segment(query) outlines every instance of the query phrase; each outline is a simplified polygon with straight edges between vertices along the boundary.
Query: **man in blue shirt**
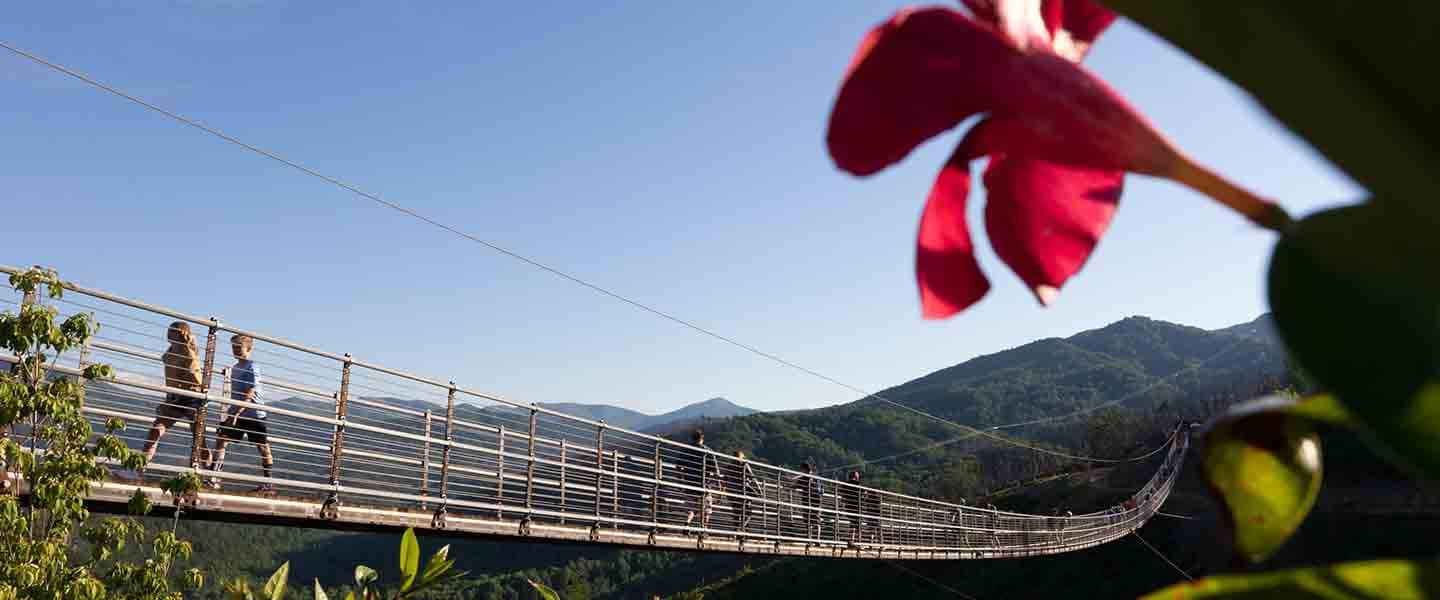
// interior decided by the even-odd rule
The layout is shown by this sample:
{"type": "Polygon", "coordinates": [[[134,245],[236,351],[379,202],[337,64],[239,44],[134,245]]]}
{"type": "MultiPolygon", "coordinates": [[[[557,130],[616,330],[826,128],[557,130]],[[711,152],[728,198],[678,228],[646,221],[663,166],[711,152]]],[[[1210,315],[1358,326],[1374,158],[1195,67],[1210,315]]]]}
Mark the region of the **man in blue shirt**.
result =
{"type": "MultiPolygon", "coordinates": [[[[218,435],[211,456],[211,462],[207,470],[218,471],[222,470],[227,444],[231,441],[247,440],[256,445],[260,457],[264,478],[272,477],[273,458],[267,436],[268,432],[265,422],[267,416],[261,391],[260,378],[254,362],[250,358],[255,341],[250,336],[238,334],[232,337],[232,352],[237,360],[230,373],[231,398],[235,403],[227,406],[221,416],[218,435]]],[[[273,483],[266,481],[254,491],[269,494],[274,492],[273,483]]],[[[213,477],[207,481],[207,488],[220,489],[219,480],[213,477]]]]}

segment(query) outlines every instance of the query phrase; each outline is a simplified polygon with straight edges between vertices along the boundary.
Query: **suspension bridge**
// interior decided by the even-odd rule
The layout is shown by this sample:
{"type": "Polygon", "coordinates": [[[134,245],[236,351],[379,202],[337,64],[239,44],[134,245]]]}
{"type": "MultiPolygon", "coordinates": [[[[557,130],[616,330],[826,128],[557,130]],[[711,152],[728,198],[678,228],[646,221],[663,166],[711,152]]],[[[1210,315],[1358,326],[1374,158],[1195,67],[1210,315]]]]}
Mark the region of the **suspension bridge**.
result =
{"type": "MultiPolygon", "coordinates": [[[[188,518],[344,529],[396,530],[405,528],[504,539],[587,543],[674,550],[862,558],[935,560],[1008,558],[1072,552],[1117,540],[1140,528],[1159,511],[1172,489],[1190,442],[1189,427],[1179,425],[1170,438],[1156,473],[1125,502],[1108,510],[1080,515],[1034,515],[940,501],[847,483],[607,424],[405,372],[194,315],[79,286],[70,286],[64,299],[4,298],[9,309],[25,302],[54,302],[62,315],[89,313],[101,327],[83,348],[56,358],[52,373],[77,377],[88,364],[110,364],[115,377],[86,383],[83,411],[100,430],[110,418],[128,423],[118,434],[131,448],[141,449],[155,416],[183,407],[172,429],[159,439],[144,478],[114,469],[112,478],[92,484],[88,502],[98,511],[123,511],[137,490],[156,505],[182,509],[188,518]],[[253,368],[259,375],[273,465],[262,468],[248,443],[231,443],[224,465],[209,460],[214,440],[233,426],[226,409],[256,408],[231,394],[238,377],[228,365],[231,335],[253,338],[253,368]],[[201,376],[196,390],[174,385],[165,376],[166,333],[173,323],[186,323],[195,333],[201,376]],[[174,499],[161,489],[158,480],[189,472],[212,483],[197,493],[174,499]]],[[[4,487],[23,496],[29,489],[18,474],[6,469],[4,487]]],[[[19,428],[6,434],[23,440],[30,434],[19,428]]]]}

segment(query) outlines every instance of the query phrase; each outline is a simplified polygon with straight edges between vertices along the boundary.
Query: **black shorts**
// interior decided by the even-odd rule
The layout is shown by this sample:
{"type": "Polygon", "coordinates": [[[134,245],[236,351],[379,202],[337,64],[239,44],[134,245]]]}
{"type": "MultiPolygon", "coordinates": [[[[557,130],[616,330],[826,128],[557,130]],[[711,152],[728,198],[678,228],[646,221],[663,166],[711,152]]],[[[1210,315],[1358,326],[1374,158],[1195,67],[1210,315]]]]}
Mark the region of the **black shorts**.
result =
{"type": "Polygon", "coordinates": [[[228,424],[222,423],[219,429],[220,438],[230,441],[239,441],[243,438],[247,438],[253,444],[268,444],[268,430],[263,419],[240,416],[228,424]]]}

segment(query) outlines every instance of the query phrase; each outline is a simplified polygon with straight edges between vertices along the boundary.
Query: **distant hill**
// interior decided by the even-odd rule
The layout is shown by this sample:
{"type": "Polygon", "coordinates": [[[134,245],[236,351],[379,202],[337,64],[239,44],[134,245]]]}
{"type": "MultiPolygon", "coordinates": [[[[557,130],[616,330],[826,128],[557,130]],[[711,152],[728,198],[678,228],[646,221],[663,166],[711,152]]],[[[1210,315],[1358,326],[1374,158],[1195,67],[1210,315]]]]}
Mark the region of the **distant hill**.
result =
{"type": "MultiPolygon", "coordinates": [[[[594,420],[604,420],[607,424],[638,431],[662,428],[675,424],[697,422],[703,419],[717,419],[755,414],[759,412],[719,397],[691,404],[663,414],[653,415],[611,405],[575,403],[541,403],[541,406],[566,414],[594,420]]],[[[495,416],[525,413],[526,409],[502,404],[478,405],[467,403],[458,403],[456,409],[457,418],[489,423],[495,416]]],[[[420,411],[431,410],[435,418],[443,418],[445,407],[425,401],[392,397],[362,397],[362,399],[385,404],[389,406],[420,411]]],[[[399,416],[394,412],[352,401],[348,408],[349,417],[365,420],[393,421],[399,416]]],[[[290,396],[269,402],[271,406],[314,412],[318,404],[329,404],[333,401],[290,396]]]]}
{"type": "Polygon", "coordinates": [[[1235,335],[1254,338],[1278,345],[1281,343],[1278,333],[1275,328],[1271,313],[1266,313],[1252,321],[1213,331],[1217,333],[1235,335]]]}
{"type": "MultiPolygon", "coordinates": [[[[1122,436],[1107,446],[1115,459],[1134,455],[1152,447],[1177,418],[1202,419],[1221,406],[1291,382],[1283,350],[1275,338],[1262,335],[1265,319],[1215,332],[1143,317],[1132,317],[1064,338],[1043,339],[1011,349],[971,359],[881,391],[882,397],[964,425],[983,428],[1024,423],[1033,424],[992,431],[991,435],[1018,437],[1066,451],[1091,452],[1090,425],[1096,419],[1122,423],[1122,436]]],[[[899,409],[874,397],[820,409],[753,415],[706,425],[707,443],[720,451],[744,450],[766,462],[788,465],[812,462],[824,469],[851,465],[861,467],[867,480],[907,492],[957,497],[1063,467],[1063,460],[998,444],[954,426],[899,409]]]]}
{"type": "Polygon", "coordinates": [[[1137,316],[1065,338],[1042,339],[1013,349],[978,357],[880,392],[886,398],[970,425],[993,425],[1047,417],[1086,408],[1129,395],[1138,396],[1124,405],[1130,408],[1150,408],[1213,387],[1250,387],[1263,380],[1286,372],[1283,348],[1273,336],[1264,334],[1268,317],[1216,332],[1137,316]]]}
{"type": "MultiPolygon", "coordinates": [[[[541,403],[542,406],[570,415],[597,420],[604,420],[608,424],[633,430],[651,430],[663,428],[674,424],[694,422],[703,418],[718,419],[755,414],[759,411],[738,405],[724,398],[717,397],[701,402],[694,403],[669,412],[657,415],[651,415],[611,405],[572,403],[541,403]]],[[[489,411],[510,411],[519,410],[512,407],[492,406],[483,409],[489,411]]]]}

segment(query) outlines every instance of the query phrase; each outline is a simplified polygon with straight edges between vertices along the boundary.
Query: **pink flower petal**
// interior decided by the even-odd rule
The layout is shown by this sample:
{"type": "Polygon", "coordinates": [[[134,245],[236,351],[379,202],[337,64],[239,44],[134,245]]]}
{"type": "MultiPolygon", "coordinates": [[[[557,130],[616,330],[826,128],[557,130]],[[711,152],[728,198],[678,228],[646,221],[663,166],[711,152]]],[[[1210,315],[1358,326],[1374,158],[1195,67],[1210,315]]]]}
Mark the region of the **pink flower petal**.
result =
{"type": "Polygon", "coordinates": [[[868,34],[853,59],[832,111],[827,138],[830,153],[839,168],[857,175],[870,175],[902,159],[918,144],[1001,102],[998,90],[1009,75],[1010,65],[1018,55],[993,28],[978,23],[948,8],[900,12],[868,34]]]}
{"type": "Polygon", "coordinates": [[[1038,160],[1008,156],[992,156],[984,177],[987,194],[985,221],[990,242],[997,255],[1026,283],[1042,304],[1049,304],[1067,280],[1081,269],[1111,222],[1123,187],[1123,171],[1071,167],[1038,160]]]}
{"type": "Polygon", "coordinates": [[[916,272],[924,318],[932,319],[946,318],[974,304],[988,292],[990,285],[974,256],[974,246],[966,222],[966,203],[970,188],[970,158],[957,153],[942,169],[930,193],[922,218],[917,243],[916,272]]]}
{"type": "Polygon", "coordinates": [[[1027,146],[1047,147],[1038,159],[1062,153],[1070,164],[1102,168],[1117,168],[1151,174],[1163,174],[1178,157],[1173,148],[1151,125],[1103,81],[1067,59],[1049,51],[1020,53],[993,29],[954,10],[936,8],[901,13],[872,31],[863,43],[840,90],[832,115],[827,140],[832,158],[841,169],[859,175],[870,175],[900,160],[921,143],[981,111],[1005,120],[1007,128],[1019,128],[1027,146]]]}

